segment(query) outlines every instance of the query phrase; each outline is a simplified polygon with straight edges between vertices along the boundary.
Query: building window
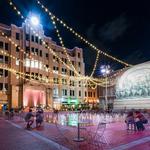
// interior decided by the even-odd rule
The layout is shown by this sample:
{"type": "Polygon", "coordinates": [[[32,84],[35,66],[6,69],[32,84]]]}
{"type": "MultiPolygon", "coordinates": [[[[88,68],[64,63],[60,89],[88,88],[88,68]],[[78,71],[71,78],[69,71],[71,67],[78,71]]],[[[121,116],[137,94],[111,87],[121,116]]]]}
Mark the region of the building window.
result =
{"type": "Polygon", "coordinates": [[[34,68],[34,60],[31,60],[31,68],[34,68]]]}
{"type": "Polygon", "coordinates": [[[74,82],[75,84],[75,82],[71,80],[70,81],[70,86],[75,86],[74,82]]]}
{"type": "Polygon", "coordinates": [[[40,57],[42,57],[42,50],[40,50],[40,57]]]}
{"type": "Polygon", "coordinates": [[[30,47],[26,47],[26,53],[29,53],[30,51],[30,47]]]}
{"type": "Polygon", "coordinates": [[[8,56],[5,56],[5,63],[8,64],[8,56]]]}
{"type": "Polygon", "coordinates": [[[78,58],[80,58],[80,53],[78,53],[78,58]]]}
{"type": "Polygon", "coordinates": [[[3,55],[0,55],[0,62],[3,62],[3,55]]]}
{"type": "Polygon", "coordinates": [[[67,74],[67,69],[63,68],[62,69],[62,74],[67,74]]]}
{"type": "Polygon", "coordinates": [[[30,34],[26,34],[26,41],[29,41],[30,40],[29,35],[30,34]]]}
{"type": "Polygon", "coordinates": [[[75,94],[74,90],[70,90],[70,96],[74,96],[75,94]]]}
{"type": "Polygon", "coordinates": [[[3,88],[3,83],[0,83],[0,90],[4,89],[3,88]]]}
{"type": "Polygon", "coordinates": [[[78,61],[78,67],[82,66],[81,65],[80,61],[79,63],[78,61]]]}
{"type": "Polygon", "coordinates": [[[38,49],[36,47],[35,52],[37,56],[38,54],[38,49]]]}
{"type": "Polygon", "coordinates": [[[38,37],[36,35],[35,40],[35,42],[38,43],[38,37]]]}
{"type": "Polygon", "coordinates": [[[20,66],[19,65],[19,59],[17,57],[16,61],[16,65],[20,66]]]}
{"type": "Polygon", "coordinates": [[[58,67],[54,66],[53,67],[53,72],[58,73],[59,69],[58,67]]]}
{"type": "Polygon", "coordinates": [[[81,91],[79,91],[79,97],[81,97],[81,91]]]}
{"type": "Polygon", "coordinates": [[[5,43],[5,50],[8,50],[8,43],[5,43]]]}
{"type": "Polygon", "coordinates": [[[67,80],[66,79],[62,79],[62,83],[63,85],[67,85],[67,80]]]}
{"type": "Polygon", "coordinates": [[[34,73],[32,71],[31,76],[31,78],[34,79],[34,73]]]}
{"type": "Polygon", "coordinates": [[[34,35],[32,35],[31,38],[32,42],[34,42],[34,35]]]}
{"type": "Polygon", "coordinates": [[[16,40],[20,40],[20,34],[18,33],[16,33],[16,40]]]}
{"type": "Polygon", "coordinates": [[[40,45],[42,45],[42,39],[40,39],[40,45]]]}
{"type": "Polygon", "coordinates": [[[50,57],[49,56],[48,52],[47,54],[46,52],[46,58],[50,57]]]}
{"type": "Polygon", "coordinates": [[[54,88],[53,90],[53,94],[54,96],[58,96],[58,88],[54,88]]]}
{"type": "Polygon", "coordinates": [[[0,69],[0,76],[3,76],[3,69],[0,69]]]}
{"type": "Polygon", "coordinates": [[[31,47],[31,52],[34,53],[34,47],[31,47]]]}
{"type": "Polygon", "coordinates": [[[67,96],[67,90],[66,89],[62,89],[62,96],[67,96]]]}
{"type": "Polygon", "coordinates": [[[59,79],[57,78],[53,78],[53,80],[54,84],[58,84],[59,83],[59,79]]]}
{"type": "Polygon", "coordinates": [[[39,69],[42,69],[42,62],[39,62],[39,69]]]}
{"type": "Polygon", "coordinates": [[[35,61],[35,66],[33,67],[38,68],[38,61],[35,61]]]}
{"type": "Polygon", "coordinates": [[[87,92],[85,90],[85,97],[87,97],[87,92]]]}
{"type": "Polygon", "coordinates": [[[8,77],[8,70],[5,70],[5,77],[8,77]]]}
{"type": "Polygon", "coordinates": [[[16,52],[19,52],[19,46],[16,47],[16,52]]]}
{"type": "Polygon", "coordinates": [[[95,98],[95,91],[93,94],[95,98]]]}
{"type": "Polygon", "coordinates": [[[38,73],[35,74],[35,79],[38,80],[39,80],[38,75],[38,73]]]}
{"type": "Polygon", "coordinates": [[[30,79],[30,73],[28,72],[26,72],[26,76],[25,77],[26,79],[30,79]]]}
{"type": "Polygon", "coordinates": [[[0,41],[0,48],[3,49],[3,43],[4,42],[0,41]]]}
{"type": "Polygon", "coordinates": [[[26,58],[25,62],[25,66],[28,67],[30,67],[30,59],[28,59],[26,58]]]}
{"type": "Polygon", "coordinates": [[[81,87],[81,81],[79,81],[79,87],[81,87]]]}
{"type": "Polygon", "coordinates": [[[48,48],[48,43],[46,41],[45,46],[45,48],[48,48]]]}
{"type": "Polygon", "coordinates": [[[73,60],[72,63],[73,67],[75,63],[73,60]]]}
{"type": "Polygon", "coordinates": [[[70,76],[74,76],[74,71],[71,71],[70,69],[70,76]]]}

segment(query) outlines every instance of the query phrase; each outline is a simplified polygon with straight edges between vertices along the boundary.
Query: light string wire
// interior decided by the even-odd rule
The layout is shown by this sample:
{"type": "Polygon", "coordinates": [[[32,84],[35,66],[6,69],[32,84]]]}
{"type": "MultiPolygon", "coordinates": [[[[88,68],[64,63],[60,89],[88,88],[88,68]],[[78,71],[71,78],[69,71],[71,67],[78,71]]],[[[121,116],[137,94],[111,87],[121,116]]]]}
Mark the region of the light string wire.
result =
{"type": "MultiPolygon", "coordinates": [[[[51,72],[64,77],[74,78],[76,80],[88,80],[86,79],[90,80],[89,77],[75,77],[62,74],[57,73],[52,71],[52,69],[50,68],[46,68],[50,71],[47,72],[51,72]]],[[[4,32],[0,31],[1,35],[9,41],[12,42],[10,43],[16,47],[18,47],[19,50],[25,54],[28,55],[28,53],[27,53],[16,44],[15,41],[14,41],[10,38],[7,37],[9,36],[6,36],[4,32]]],[[[19,59],[14,56],[9,54],[2,50],[0,50],[2,54],[4,54],[10,57],[11,58],[12,58],[19,61],[20,63],[21,61],[24,65],[25,62],[19,59]]],[[[29,59],[36,60],[32,58],[34,57],[30,56],[29,55],[29,59]]]]}
{"type": "Polygon", "coordinates": [[[107,54],[108,53],[101,51],[103,50],[98,49],[97,47],[87,40],[73,29],[73,28],[68,25],[61,19],[60,19],[54,15],[50,10],[49,12],[49,9],[42,4],[40,0],[36,0],[37,4],[39,4],[39,5],[47,14],[58,22],[64,27],[77,37],[81,40],[86,44],[95,50],[104,55],[114,60],[115,61],[116,61],[126,66],[132,66],[132,65],[121,60],[117,58],[112,56],[113,55],[107,54]]]}
{"type": "MultiPolygon", "coordinates": [[[[18,71],[12,68],[8,67],[6,66],[8,65],[1,65],[0,63],[0,69],[3,69],[8,71],[14,74],[14,76],[15,74],[17,79],[20,78],[30,81],[35,81],[33,82],[43,84],[49,86],[49,84],[50,83],[54,85],[60,85],[69,86],[69,84],[55,83],[53,79],[51,81],[50,79],[48,84],[47,80],[44,78],[42,78],[34,75],[28,74],[21,72],[18,71]],[[26,78],[29,77],[30,77],[30,79],[26,78]],[[36,80],[37,79],[39,80],[36,80]]],[[[87,85],[92,86],[90,84],[87,85]]],[[[0,77],[2,77],[1,75],[0,77]]]]}
{"type": "Polygon", "coordinates": [[[80,76],[76,69],[75,68],[72,64],[72,63],[69,57],[68,53],[64,44],[64,42],[61,35],[60,36],[60,32],[58,28],[54,19],[53,18],[52,16],[51,19],[51,20],[56,32],[56,34],[59,40],[59,42],[61,45],[63,49],[68,60],[70,65],[76,73],[76,74],[80,76]]]}
{"type": "MultiPolygon", "coordinates": [[[[12,2],[11,0],[8,0],[11,7],[12,5],[13,8],[19,16],[23,19],[25,18],[17,8],[12,2]]],[[[49,46],[48,48],[52,54],[58,58],[67,68],[70,66],[66,66],[66,65],[55,53],[49,46]]],[[[95,79],[90,77],[91,78],[88,77],[84,77],[87,79],[85,80],[90,80],[92,83],[97,84],[95,81],[95,79]]],[[[42,41],[44,45],[46,45],[47,46],[45,42],[43,41],[42,41]]],[[[101,79],[96,79],[98,81],[101,79]]],[[[32,27],[31,30],[33,30],[32,27]]],[[[29,24],[28,26],[30,26],[29,24]]],[[[35,33],[34,31],[33,33],[35,33]]],[[[99,83],[98,85],[100,85],[99,83]]],[[[55,17],[54,16],[54,18],[55,18],[55,17]]],[[[37,35],[37,34],[36,33],[36,35],[37,35]]],[[[100,54],[100,51],[99,52],[100,54]]],[[[97,56],[97,58],[98,58],[98,57],[97,56]]],[[[96,65],[95,66],[96,68],[96,65]]],[[[70,69],[70,68],[69,67],[69,69],[70,69]]],[[[82,76],[82,78],[83,78],[83,77],[82,76]]],[[[104,80],[104,79],[103,78],[103,80],[104,80]]]]}
{"type": "MultiPolygon", "coordinates": [[[[28,59],[38,61],[31,56],[31,54],[29,57],[28,55],[28,53],[26,53],[23,49],[19,48],[21,47],[14,42],[16,41],[14,41],[10,38],[7,37],[9,36],[6,36],[4,32],[0,31],[1,35],[6,39],[8,39],[8,41],[10,41],[12,45],[15,45],[13,46],[18,47],[18,49],[22,52],[24,53],[22,54],[26,54],[27,57],[28,56],[28,58],[28,59]]],[[[64,77],[69,77],[77,79],[79,79],[77,78],[81,79],[85,79],[81,77],[80,78],[79,77],[75,77],[63,74],[58,73],[54,71],[51,70],[53,69],[49,67],[45,69],[49,70],[45,72],[50,72],[61,76],[64,77]]],[[[20,62],[24,64],[26,63],[22,60],[21,60],[14,56],[6,52],[1,49],[0,48],[1,53],[6,55],[9,56],[9,57],[19,61],[20,62]]]]}
{"type": "MultiPolygon", "coordinates": [[[[60,43],[63,48],[68,59],[71,65],[75,71],[76,71],[76,70],[72,64],[69,57],[65,47],[64,44],[64,42],[61,35],[60,36],[60,31],[59,31],[57,26],[56,23],[56,22],[53,16],[50,17],[52,21],[52,25],[53,24],[56,31],[56,33],[58,37],[60,43]]],[[[99,59],[99,53],[101,52],[97,51],[97,54],[93,69],[91,74],[90,77],[92,77],[96,69],[97,64],[99,59]]]]}
{"type": "MultiPolygon", "coordinates": [[[[12,1],[13,0],[8,0],[9,2],[9,4],[18,15],[23,19],[25,18],[17,8],[12,1]]],[[[56,54],[51,48],[47,45],[46,44],[46,42],[42,41],[44,45],[46,45],[47,47],[53,55],[57,57],[67,68],[71,68],[70,67],[63,62],[56,54]]],[[[93,81],[91,77],[91,81],[96,84],[97,83],[93,81]]],[[[34,30],[32,28],[29,29],[34,30]]],[[[28,25],[29,27],[31,26],[29,25],[28,25]]],[[[35,33],[35,32],[36,31],[32,32],[35,33]]],[[[37,32],[36,35],[38,35],[37,32]]],[[[71,70],[73,69],[69,69],[71,70]]],[[[75,71],[75,73],[76,73],[76,72],[75,71]]],[[[87,77],[86,76],[86,78],[87,78],[87,77]]]]}

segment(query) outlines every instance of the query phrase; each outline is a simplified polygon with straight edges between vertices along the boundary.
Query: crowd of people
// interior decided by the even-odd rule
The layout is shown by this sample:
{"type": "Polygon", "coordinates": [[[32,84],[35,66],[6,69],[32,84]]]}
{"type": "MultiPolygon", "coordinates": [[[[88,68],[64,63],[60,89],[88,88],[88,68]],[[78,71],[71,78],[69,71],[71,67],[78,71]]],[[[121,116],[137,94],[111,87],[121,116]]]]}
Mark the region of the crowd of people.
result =
{"type": "Polygon", "coordinates": [[[125,121],[127,125],[127,130],[129,130],[130,125],[132,130],[133,128],[136,132],[136,130],[141,131],[145,130],[144,124],[147,124],[148,122],[149,121],[145,118],[144,114],[139,111],[134,111],[136,112],[133,111],[129,112],[128,112],[127,116],[125,120],[125,121]]]}

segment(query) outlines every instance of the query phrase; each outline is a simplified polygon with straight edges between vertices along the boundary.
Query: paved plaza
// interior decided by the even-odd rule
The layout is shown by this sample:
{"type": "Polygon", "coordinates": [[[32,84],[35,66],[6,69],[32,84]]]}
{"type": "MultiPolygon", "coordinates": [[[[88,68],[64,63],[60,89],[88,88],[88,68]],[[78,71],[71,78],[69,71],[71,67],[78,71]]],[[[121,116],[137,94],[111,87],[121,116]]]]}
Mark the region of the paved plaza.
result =
{"type": "MultiPolygon", "coordinates": [[[[14,149],[14,150],[21,149],[26,149],[31,150],[29,149],[45,150],[68,149],[79,149],[83,150],[90,149],[96,149],[98,148],[92,146],[87,143],[86,139],[82,142],[76,142],[73,140],[77,135],[77,127],[72,127],[64,125],[56,125],[56,123],[46,122],[44,122],[43,126],[39,128],[35,128],[35,124],[33,124],[33,128],[29,131],[25,129],[26,124],[22,118],[18,116],[15,116],[12,120],[8,120],[4,118],[1,117],[0,122],[0,133],[1,149],[5,150],[14,149]],[[65,130],[68,132],[62,134],[60,128],[60,126],[63,128],[63,132],[65,130]]],[[[144,127],[147,128],[143,131],[138,131],[126,130],[126,125],[123,120],[118,121],[114,122],[115,121],[107,123],[105,131],[103,135],[107,142],[107,144],[102,144],[102,149],[123,150],[123,149],[134,150],[134,149],[139,150],[149,150],[150,148],[150,125],[148,124],[144,127]]],[[[92,130],[96,129],[92,126],[86,127],[92,130]]],[[[86,136],[86,134],[84,134],[80,136],[86,136]]]]}

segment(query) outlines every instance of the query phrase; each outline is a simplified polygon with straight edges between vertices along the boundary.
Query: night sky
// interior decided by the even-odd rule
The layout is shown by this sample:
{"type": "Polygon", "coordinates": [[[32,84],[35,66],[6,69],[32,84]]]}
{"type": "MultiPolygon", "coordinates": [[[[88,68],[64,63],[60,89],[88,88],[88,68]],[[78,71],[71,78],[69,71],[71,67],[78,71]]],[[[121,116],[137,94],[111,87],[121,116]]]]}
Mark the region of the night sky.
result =
{"type": "MultiPolygon", "coordinates": [[[[147,0],[108,0],[47,0],[43,0],[43,4],[44,4],[48,7],[50,11],[60,18],[64,20],[67,24],[73,27],[74,29],[93,43],[100,49],[114,56],[131,64],[137,64],[149,60],[150,56],[150,2],[147,0]]],[[[53,27],[48,17],[41,9],[36,3],[35,0],[13,0],[24,16],[27,16],[30,11],[39,15],[46,35],[51,36],[53,40],[58,41],[53,27]]],[[[90,74],[92,70],[96,55],[95,51],[91,49],[84,44],[65,29],[58,25],[65,43],[65,46],[69,48],[76,46],[83,48],[84,52],[84,60],[86,64],[86,73],[90,74]]],[[[7,2],[7,0],[0,0],[0,22],[10,25],[12,23],[21,26],[22,21],[10,7],[7,2]]],[[[96,70],[96,74],[99,75],[99,69],[100,65],[105,64],[109,64],[112,68],[114,70],[125,67],[124,66],[101,55],[98,66],[96,70]]]]}

